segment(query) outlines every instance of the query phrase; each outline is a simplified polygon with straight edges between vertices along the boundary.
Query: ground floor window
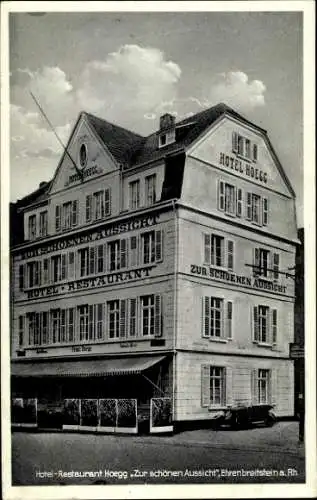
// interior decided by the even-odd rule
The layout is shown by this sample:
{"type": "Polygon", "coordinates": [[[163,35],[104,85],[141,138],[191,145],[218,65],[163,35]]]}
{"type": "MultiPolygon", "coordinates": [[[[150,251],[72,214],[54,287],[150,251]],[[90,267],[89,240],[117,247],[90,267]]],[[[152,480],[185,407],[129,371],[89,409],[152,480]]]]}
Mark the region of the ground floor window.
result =
{"type": "Polygon", "coordinates": [[[224,367],[209,365],[202,365],[202,406],[222,406],[226,404],[226,368],[224,367]]]}
{"type": "Polygon", "coordinates": [[[256,386],[256,397],[257,401],[256,402],[260,404],[268,404],[270,401],[270,370],[264,369],[258,369],[256,375],[257,375],[256,386]]]}

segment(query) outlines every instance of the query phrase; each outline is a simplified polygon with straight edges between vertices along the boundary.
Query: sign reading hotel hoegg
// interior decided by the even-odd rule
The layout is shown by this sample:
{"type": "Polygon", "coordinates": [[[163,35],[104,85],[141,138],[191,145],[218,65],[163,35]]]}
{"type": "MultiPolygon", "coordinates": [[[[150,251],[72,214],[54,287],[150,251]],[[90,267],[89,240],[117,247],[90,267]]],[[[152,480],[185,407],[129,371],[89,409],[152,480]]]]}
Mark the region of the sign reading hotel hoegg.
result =
{"type": "Polygon", "coordinates": [[[267,182],[267,173],[255,166],[246,161],[243,161],[238,158],[229,155],[222,152],[220,152],[219,160],[219,164],[227,168],[245,176],[257,180],[266,184],[267,182]]]}

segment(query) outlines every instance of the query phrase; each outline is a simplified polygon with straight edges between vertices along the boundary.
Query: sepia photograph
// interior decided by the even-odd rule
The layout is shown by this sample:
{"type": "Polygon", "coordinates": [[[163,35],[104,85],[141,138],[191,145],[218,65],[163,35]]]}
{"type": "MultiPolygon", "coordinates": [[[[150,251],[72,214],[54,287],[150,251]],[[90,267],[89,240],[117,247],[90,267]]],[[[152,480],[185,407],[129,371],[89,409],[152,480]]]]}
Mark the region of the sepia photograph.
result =
{"type": "Polygon", "coordinates": [[[286,497],[313,497],[316,493],[316,381],[314,214],[314,57],[308,53],[313,48],[314,2],[184,2],[11,2],[2,5],[2,132],[1,209],[2,359],[3,499],[42,498],[203,498],[286,497]]]}

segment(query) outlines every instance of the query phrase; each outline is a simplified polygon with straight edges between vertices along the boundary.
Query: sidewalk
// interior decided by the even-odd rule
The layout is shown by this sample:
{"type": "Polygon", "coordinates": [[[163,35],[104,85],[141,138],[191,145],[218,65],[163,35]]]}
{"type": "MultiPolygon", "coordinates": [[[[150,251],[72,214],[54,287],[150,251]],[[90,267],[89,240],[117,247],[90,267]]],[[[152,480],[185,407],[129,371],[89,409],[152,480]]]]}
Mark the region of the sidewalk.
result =
{"type": "Polygon", "coordinates": [[[263,451],[275,453],[280,452],[293,454],[304,457],[305,451],[305,444],[298,442],[298,422],[294,421],[288,422],[277,422],[273,427],[256,427],[245,430],[216,430],[206,429],[186,431],[168,437],[164,436],[150,436],[150,439],[165,440],[176,445],[189,446],[202,446],[214,448],[237,449],[243,449],[263,451]]]}

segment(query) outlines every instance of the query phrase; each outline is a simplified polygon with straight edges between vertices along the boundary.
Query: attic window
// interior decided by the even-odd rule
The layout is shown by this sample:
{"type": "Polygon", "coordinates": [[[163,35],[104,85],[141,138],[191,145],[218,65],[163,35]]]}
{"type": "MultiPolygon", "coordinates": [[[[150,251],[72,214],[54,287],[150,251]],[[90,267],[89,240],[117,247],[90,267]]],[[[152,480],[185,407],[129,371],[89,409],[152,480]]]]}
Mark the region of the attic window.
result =
{"type": "Polygon", "coordinates": [[[87,163],[87,158],[88,156],[87,151],[87,147],[85,143],[82,143],[80,147],[79,154],[80,167],[84,169],[87,163]]]}
{"type": "Polygon", "coordinates": [[[159,148],[165,147],[166,146],[174,142],[175,142],[175,129],[167,131],[165,131],[160,133],[159,136],[159,148]]]}

